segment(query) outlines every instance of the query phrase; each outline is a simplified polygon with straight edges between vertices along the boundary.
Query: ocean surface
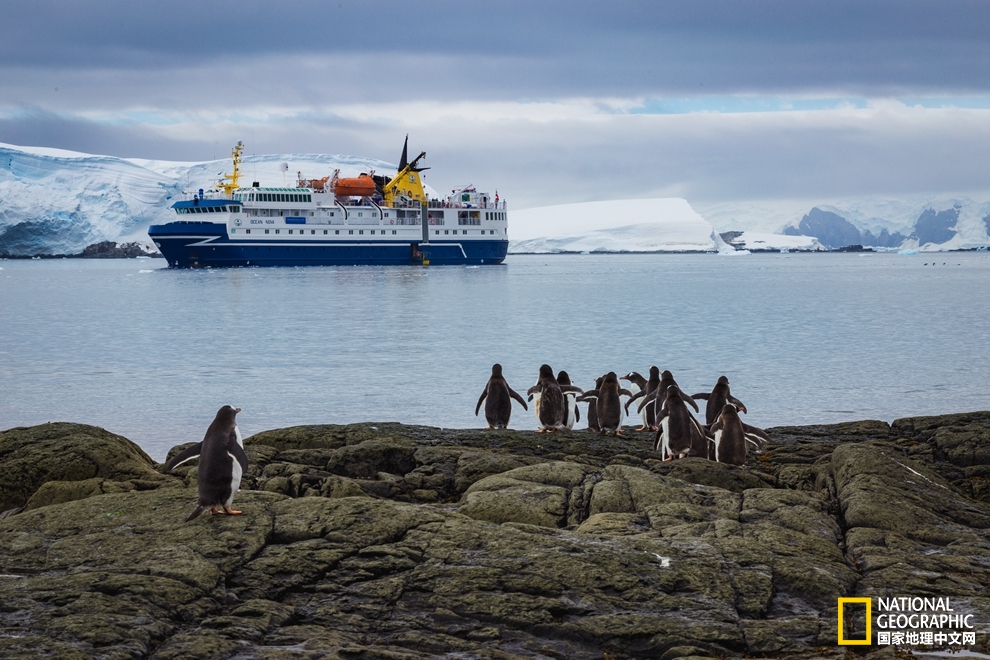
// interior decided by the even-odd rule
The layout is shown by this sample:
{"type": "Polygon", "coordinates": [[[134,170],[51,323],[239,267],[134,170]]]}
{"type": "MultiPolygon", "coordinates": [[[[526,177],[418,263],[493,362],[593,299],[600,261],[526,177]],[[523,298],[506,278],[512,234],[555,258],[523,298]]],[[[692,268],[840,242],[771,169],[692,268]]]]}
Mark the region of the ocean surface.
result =
{"type": "MultiPolygon", "coordinates": [[[[392,421],[456,428],[486,426],[473,411],[495,361],[501,363],[510,385],[522,394],[535,382],[540,364],[567,370],[575,384],[588,390],[602,373],[669,369],[687,393],[709,391],[721,374],[729,377],[733,394],[748,406],[747,422],[761,427],[903,417],[990,409],[990,305],[990,257],[987,253],[893,254],[830,254],[746,255],[511,255],[501,267],[358,267],[167,270],[163,260],[0,260],[0,430],[54,420],[94,424],[132,439],[159,461],[174,444],[200,440],[219,407],[228,403],[244,409],[237,418],[244,437],[263,430],[302,424],[392,421]]],[[[534,414],[515,405],[511,428],[536,429],[534,414]]]]}

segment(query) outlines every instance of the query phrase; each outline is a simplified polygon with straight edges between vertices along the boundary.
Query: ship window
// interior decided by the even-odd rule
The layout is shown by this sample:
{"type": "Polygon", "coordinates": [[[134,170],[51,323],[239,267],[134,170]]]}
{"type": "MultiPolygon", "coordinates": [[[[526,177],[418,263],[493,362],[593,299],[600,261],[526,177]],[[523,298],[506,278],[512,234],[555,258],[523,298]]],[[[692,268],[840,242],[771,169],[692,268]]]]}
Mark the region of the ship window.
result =
{"type": "Polygon", "coordinates": [[[334,217],[335,215],[333,211],[332,211],[329,213],[330,217],[334,217]]]}
{"type": "Polygon", "coordinates": [[[335,230],[335,234],[338,235],[339,235],[340,231],[341,230],[335,230]]]}
{"type": "Polygon", "coordinates": [[[328,234],[328,230],[323,230],[324,235],[327,235],[328,234]]]}
{"type": "Polygon", "coordinates": [[[359,230],[359,235],[363,235],[364,234],[364,230],[359,230]]]}
{"type": "Polygon", "coordinates": [[[265,230],[265,234],[269,234],[270,232],[270,230],[266,229],[265,230]]]}
{"type": "Polygon", "coordinates": [[[246,229],[246,233],[249,234],[251,233],[251,229],[246,229]]]}
{"type": "Polygon", "coordinates": [[[348,232],[351,236],[352,234],[353,236],[354,230],[348,230],[348,232]]]}
{"type": "Polygon", "coordinates": [[[279,228],[278,230],[277,228],[275,231],[276,234],[279,234],[280,232],[279,228]]]}
{"type": "Polygon", "coordinates": [[[232,228],[234,229],[231,229],[231,234],[236,233],[236,228],[232,228]]]}
{"type": "Polygon", "coordinates": [[[469,232],[466,230],[462,230],[462,234],[466,235],[469,232]]]}
{"type": "Polygon", "coordinates": [[[397,234],[397,231],[396,230],[392,230],[392,234],[395,235],[397,234]]]}
{"type": "Polygon", "coordinates": [[[372,212],[372,217],[377,217],[377,212],[372,212]]]}
{"type": "Polygon", "coordinates": [[[294,232],[292,231],[294,230],[290,229],[289,228],[288,232],[290,235],[294,232]]]}
{"type": "Polygon", "coordinates": [[[445,235],[449,234],[449,230],[444,230],[445,235]]]}
{"type": "Polygon", "coordinates": [[[441,231],[437,230],[435,232],[438,236],[440,232],[441,231]]]}
{"type": "Polygon", "coordinates": [[[363,212],[359,212],[358,215],[358,217],[363,217],[363,212]]]}

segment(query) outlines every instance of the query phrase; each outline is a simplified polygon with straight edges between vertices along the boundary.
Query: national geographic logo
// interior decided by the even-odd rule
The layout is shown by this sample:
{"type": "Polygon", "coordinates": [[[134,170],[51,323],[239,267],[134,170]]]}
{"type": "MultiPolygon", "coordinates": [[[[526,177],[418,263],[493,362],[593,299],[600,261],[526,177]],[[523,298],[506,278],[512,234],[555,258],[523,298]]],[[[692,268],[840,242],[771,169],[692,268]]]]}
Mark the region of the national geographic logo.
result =
{"type": "MultiPolygon", "coordinates": [[[[962,651],[960,647],[975,644],[975,628],[972,614],[956,611],[948,597],[877,597],[875,622],[877,630],[876,641],[877,645],[949,647],[952,652],[962,651]]],[[[838,645],[869,645],[873,644],[874,610],[874,599],[869,597],[838,598],[838,645]]]]}
{"type": "Polygon", "coordinates": [[[849,597],[838,599],[838,645],[870,645],[872,641],[871,627],[872,623],[872,599],[868,597],[849,597]],[[849,625],[850,633],[855,635],[859,627],[854,623],[859,620],[865,621],[865,636],[861,638],[846,639],[847,627],[847,621],[849,625]],[[865,607],[865,612],[860,619],[859,612],[861,606],[865,607]],[[845,610],[847,605],[850,605],[849,611],[845,610]]]}

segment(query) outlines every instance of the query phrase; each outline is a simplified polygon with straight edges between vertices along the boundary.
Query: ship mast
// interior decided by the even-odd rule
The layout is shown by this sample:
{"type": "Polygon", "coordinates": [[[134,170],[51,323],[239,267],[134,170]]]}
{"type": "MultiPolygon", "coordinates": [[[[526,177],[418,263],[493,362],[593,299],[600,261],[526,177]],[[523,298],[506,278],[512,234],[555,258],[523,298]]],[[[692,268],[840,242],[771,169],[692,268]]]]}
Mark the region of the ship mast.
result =
{"type": "Polygon", "coordinates": [[[243,149],[243,145],[242,141],[238,141],[237,145],[232,150],[232,156],[233,164],[232,173],[228,174],[223,174],[223,180],[227,180],[227,182],[222,182],[218,185],[225,193],[228,197],[232,196],[233,192],[239,188],[239,179],[241,175],[239,168],[241,161],[241,156],[243,149]]]}

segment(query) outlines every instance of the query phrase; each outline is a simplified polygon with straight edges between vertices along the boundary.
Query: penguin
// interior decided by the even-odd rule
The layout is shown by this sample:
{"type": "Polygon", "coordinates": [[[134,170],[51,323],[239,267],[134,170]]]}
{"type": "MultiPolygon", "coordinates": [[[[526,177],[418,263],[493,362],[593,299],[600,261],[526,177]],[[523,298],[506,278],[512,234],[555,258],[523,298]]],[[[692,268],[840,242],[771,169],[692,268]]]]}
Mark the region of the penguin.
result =
{"type": "Polygon", "coordinates": [[[657,421],[660,427],[655,438],[654,449],[660,451],[664,461],[691,456],[709,458],[709,439],[704,429],[691,413],[687,406],[688,397],[674,384],[669,386],[661,409],[657,415],[657,421]]]}
{"type": "MultiPolygon", "coordinates": [[[[660,380],[655,390],[650,394],[645,396],[637,409],[639,413],[652,402],[656,413],[660,411],[663,405],[664,400],[671,385],[677,386],[672,374],[669,370],[665,370],[660,373],[660,380]]],[[[685,395],[678,386],[678,389],[687,404],[693,407],[695,411],[700,413],[700,409],[693,399],[685,395]]]]}
{"type": "Polygon", "coordinates": [[[586,392],[577,400],[582,401],[589,401],[596,398],[597,421],[600,428],[599,435],[622,435],[621,426],[623,409],[620,396],[632,396],[628,390],[619,387],[618,376],[614,372],[610,372],[603,377],[601,385],[597,389],[586,392]]]}
{"type": "Polygon", "coordinates": [[[746,443],[750,442],[760,449],[765,441],[770,441],[769,436],[761,429],[746,424],[742,422],[734,405],[727,403],[723,407],[710,429],[713,437],[713,454],[712,459],[719,462],[740,465],[745,464],[747,451],[746,443]]]}
{"type": "Polygon", "coordinates": [[[164,468],[168,472],[180,464],[197,457],[201,458],[197,468],[198,490],[198,506],[185,521],[190,522],[208,508],[215,514],[223,513],[237,515],[243,512],[229,508],[239,488],[242,476],[248,467],[248,460],[243,448],[243,443],[234,417],[242,410],[226,405],[218,411],[215,418],[207,430],[203,441],[185,450],[175,457],[164,468]]]}
{"type": "MultiPolygon", "coordinates": [[[[553,432],[564,428],[565,408],[565,401],[563,390],[556,380],[551,367],[544,363],[540,368],[540,373],[537,383],[526,392],[534,401],[534,410],[539,424],[538,433],[547,432],[553,432]]],[[[566,386],[569,391],[583,392],[578,388],[572,386],[566,386]]]]}
{"type": "Polygon", "coordinates": [[[563,391],[564,387],[573,385],[566,371],[562,370],[557,373],[557,382],[562,388],[565,398],[565,412],[564,425],[568,430],[572,430],[576,422],[580,421],[580,413],[576,401],[577,395],[571,391],[563,391]]]}
{"type": "MultiPolygon", "coordinates": [[[[599,433],[601,429],[598,422],[597,411],[597,399],[588,399],[588,405],[587,417],[588,419],[588,430],[595,433],[599,433]]],[[[595,389],[600,388],[604,379],[604,375],[595,380],[595,389]]]]}
{"type": "Polygon", "coordinates": [[[527,403],[518,393],[511,389],[502,374],[502,366],[497,363],[492,366],[491,375],[477,403],[475,413],[477,417],[483,400],[485,404],[485,411],[489,429],[506,429],[510,419],[513,398],[523,405],[524,409],[528,409],[527,403]]]}
{"type": "MultiPolygon", "coordinates": [[[[626,402],[626,415],[628,415],[628,408],[629,402],[645,395],[644,389],[648,383],[647,379],[637,372],[633,371],[619,378],[619,380],[626,380],[630,383],[628,389],[632,393],[632,397],[626,402]]],[[[646,423],[646,412],[641,413],[644,426],[646,423]]]]}
{"type": "MultiPolygon", "coordinates": [[[[655,366],[651,366],[649,379],[645,381],[640,392],[635,394],[627,401],[625,405],[627,413],[629,404],[636,399],[643,397],[648,397],[654,393],[660,385],[661,381],[660,370],[655,366]]],[[[652,430],[656,430],[656,406],[643,406],[638,410],[641,412],[643,421],[642,426],[636,431],[652,430]]]]}
{"type": "Polygon", "coordinates": [[[723,410],[726,403],[731,403],[735,405],[737,409],[746,414],[747,410],[743,403],[731,395],[730,391],[728,378],[723,375],[719,377],[716,385],[710,393],[699,393],[691,396],[692,399],[707,401],[706,412],[706,425],[711,425],[723,410]]]}

